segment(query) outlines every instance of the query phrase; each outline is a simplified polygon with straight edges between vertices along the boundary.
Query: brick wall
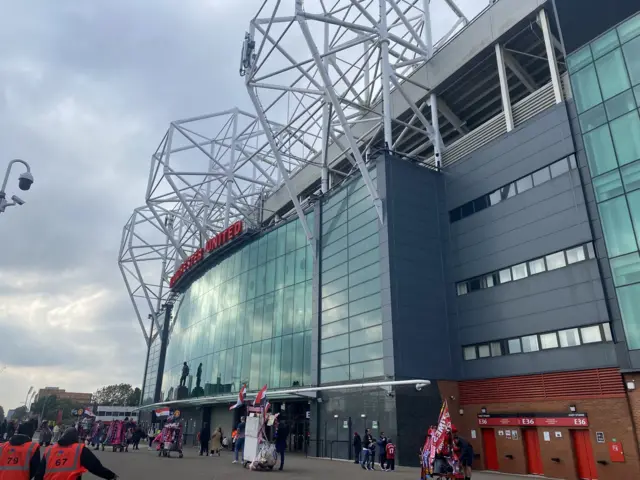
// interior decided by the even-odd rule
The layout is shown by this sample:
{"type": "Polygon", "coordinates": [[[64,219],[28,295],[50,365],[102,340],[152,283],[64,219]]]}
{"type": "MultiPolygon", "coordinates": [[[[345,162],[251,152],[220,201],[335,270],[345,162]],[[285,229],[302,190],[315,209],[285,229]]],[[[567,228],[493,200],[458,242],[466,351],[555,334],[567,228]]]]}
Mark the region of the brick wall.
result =
{"type": "MultiPolygon", "coordinates": [[[[467,405],[463,407],[464,414],[460,415],[456,407],[454,422],[462,435],[470,440],[480,457],[476,459],[478,469],[484,468],[484,460],[481,438],[481,431],[477,423],[477,417],[482,407],[486,407],[489,413],[559,413],[569,411],[569,405],[576,405],[578,412],[587,413],[590,424],[589,431],[595,459],[608,461],[607,465],[597,465],[600,480],[617,480],[621,478],[640,478],[640,463],[637,450],[636,435],[626,399],[609,399],[562,401],[526,402],[477,405],[467,405]],[[609,459],[608,442],[614,439],[622,442],[626,463],[611,463],[609,459]],[[604,432],[606,444],[597,444],[596,439],[596,432],[604,432]],[[476,431],[476,440],[472,439],[472,430],[476,431]]],[[[538,432],[544,475],[550,477],[578,480],[572,447],[570,429],[538,427],[538,432]],[[549,441],[544,441],[544,432],[549,432],[549,441]],[[560,463],[554,462],[551,458],[560,458],[560,463]],[[560,436],[555,436],[558,431],[560,436]]],[[[522,429],[515,427],[508,427],[511,431],[516,430],[518,439],[507,439],[506,435],[499,435],[500,431],[507,430],[500,427],[493,427],[496,431],[496,436],[500,471],[515,474],[528,474],[522,429]],[[514,459],[509,459],[505,455],[512,455],[514,459]]],[[[637,399],[639,409],[636,414],[640,420],[640,394],[637,399]]]]}
{"type": "Polygon", "coordinates": [[[629,406],[633,420],[633,424],[637,441],[640,446],[640,374],[634,373],[636,374],[625,374],[624,377],[625,384],[628,382],[634,382],[636,386],[636,390],[628,391],[629,406]]]}

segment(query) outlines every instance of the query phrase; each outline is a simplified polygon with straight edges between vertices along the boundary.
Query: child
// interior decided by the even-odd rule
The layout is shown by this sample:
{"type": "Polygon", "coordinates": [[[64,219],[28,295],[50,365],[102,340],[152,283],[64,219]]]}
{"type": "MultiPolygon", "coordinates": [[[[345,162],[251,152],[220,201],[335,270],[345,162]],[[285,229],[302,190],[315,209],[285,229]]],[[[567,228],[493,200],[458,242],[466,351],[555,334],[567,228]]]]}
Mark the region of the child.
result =
{"type": "Polygon", "coordinates": [[[391,438],[388,438],[386,448],[386,471],[393,471],[395,467],[395,446],[393,443],[391,438]]]}

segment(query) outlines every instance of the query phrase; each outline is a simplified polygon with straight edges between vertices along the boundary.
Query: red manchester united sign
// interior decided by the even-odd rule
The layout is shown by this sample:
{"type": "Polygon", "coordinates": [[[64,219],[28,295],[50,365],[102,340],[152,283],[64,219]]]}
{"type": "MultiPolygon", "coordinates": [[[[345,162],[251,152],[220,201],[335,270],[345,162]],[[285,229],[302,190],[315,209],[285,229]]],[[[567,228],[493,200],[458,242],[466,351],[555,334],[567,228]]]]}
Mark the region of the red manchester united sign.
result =
{"type": "Polygon", "coordinates": [[[173,288],[176,282],[188,271],[204,259],[205,255],[210,253],[237,237],[243,232],[243,225],[242,221],[238,221],[220,233],[208,240],[204,248],[200,248],[185,260],[176,271],[170,280],[170,287],[173,288]]]}

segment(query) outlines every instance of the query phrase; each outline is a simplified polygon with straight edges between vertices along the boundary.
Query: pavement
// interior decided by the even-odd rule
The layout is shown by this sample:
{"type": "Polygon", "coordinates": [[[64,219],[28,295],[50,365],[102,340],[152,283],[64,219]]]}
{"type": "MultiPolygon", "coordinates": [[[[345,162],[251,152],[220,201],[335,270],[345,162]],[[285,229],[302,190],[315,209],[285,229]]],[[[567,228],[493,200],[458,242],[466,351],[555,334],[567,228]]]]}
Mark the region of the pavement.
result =
{"type": "MultiPolygon", "coordinates": [[[[188,447],[184,453],[184,458],[180,459],[175,453],[169,458],[158,457],[157,452],[148,450],[146,446],[141,445],[140,450],[121,453],[106,451],[95,452],[103,464],[117,474],[123,480],[138,480],[142,479],[161,480],[227,480],[231,478],[235,480],[254,479],[264,474],[270,478],[276,477],[283,480],[345,479],[354,480],[375,480],[389,477],[395,480],[419,480],[419,468],[399,467],[395,472],[367,471],[350,462],[311,458],[307,458],[303,455],[291,454],[286,456],[284,470],[276,471],[254,472],[232,463],[233,457],[231,452],[223,452],[220,457],[200,457],[195,448],[188,447]]],[[[484,472],[474,472],[473,480],[521,480],[526,477],[484,472]]],[[[88,474],[83,476],[83,480],[93,480],[99,477],[88,474]]]]}

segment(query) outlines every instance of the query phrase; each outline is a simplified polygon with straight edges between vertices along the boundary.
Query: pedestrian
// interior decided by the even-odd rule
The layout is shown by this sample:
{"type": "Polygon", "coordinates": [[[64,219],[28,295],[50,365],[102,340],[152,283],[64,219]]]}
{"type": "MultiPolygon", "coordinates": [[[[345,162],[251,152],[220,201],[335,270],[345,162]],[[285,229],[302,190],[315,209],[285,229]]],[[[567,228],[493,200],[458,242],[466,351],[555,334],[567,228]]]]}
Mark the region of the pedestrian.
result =
{"type": "Polygon", "coordinates": [[[464,475],[465,480],[470,480],[472,475],[472,466],[474,454],[472,445],[465,439],[459,436],[457,429],[453,426],[452,430],[454,447],[458,452],[461,464],[463,468],[464,475]]]}
{"type": "Polygon", "coordinates": [[[117,478],[116,474],[104,467],[93,453],[90,448],[85,448],[84,443],[79,443],[79,438],[78,431],[73,427],[65,430],[58,443],[46,449],[37,472],[35,476],[35,480],[47,480],[51,479],[60,480],[77,480],[83,473],[88,472],[96,476],[107,480],[111,480],[117,478]]]}
{"type": "Polygon", "coordinates": [[[7,427],[6,436],[7,439],[11,438],[15,433],[17,427],[15,422],[14,421],[10,421],[7,427]]]}
{"type": "Polygon", "coordinates": [[[138,426],[134,429],[132,438],[133,450],[139,450],[139,444],[144,434],[142,428],[138,426]]]}
{"type": "Polygon", "coordinates": [[[276,434],[276,440],[275,444],[276,450],[280,456],[280,465],[279,470],[283,470],[284,461],[285,457],[286,446],[286,442],[289,435],[289,430],[285,420],[279,423],[278,428],[276,434]]]}
{"type": "Polygon", "coordinates": [[[0,442],[5,439],[5,437],[7,430],[7,421],[5,417],[2,422],[0,424],[0,442]]]}
{"type": "Polygon", "coordinates": [[[354,434],[352,445],[353,445],[354,455],[354,462],[355,464],[359,464],[362,451],[362,440],[360,436],[356,431],[354,434]]]}
{"type": "Polygon", "coordinates": [[[41,428],[40,437],[40,444],[43,446],[47,447],[51,445],[53,434],[53,433],[49,427],[48,423],[46,421],[42,424],[41,428]]]}
{"type": "Polygon", "coordinates": [[[361,455],[361,467],[364,469],[369,469],[369,464],[371,452],[370,448],[372,443],[373,443],[373,439],[369,429],[365,429],[364,439],[363,439],[361,455]]]}
{"type": "Polygon", "coordinates": [[[244,451],[245,433],[246,425],[244,416],[242,416],[240,422],[237,427],[236,432],[236,439],[234,451],[235,455],[233,463],[238,463],[239,451],[242,450],[244,459],[244,451]]]}
{"type": "Polygon", "coordinates": [[[370,470],[375,470],[376,448],[377,444],[375,440],[371,435],[371,440],[369,444],[369,448],[370,452],[369,457],[369,462],[367,468],[370,470]]]}
{"type": "Polygon", "coordinates": [[[202,428],[199,433],[200,445],[200,451],[199,455],[202,456],[206,453],[206,456],[209,456],[209,441],[211,437],[211,434],[208,422],[204,422],[202,428]]]}
{"type": "Polygon", "coordinates": [[[386,471],[394,471],[395,467],[395,446],[391,438],[387,439],[385,456],[386,458],[386,471]]]}
{"type": "Polygon", "coordinates": [[[60,424],[61,423],[57,423],[54,427],[53,430],[52,443],[57,443],[61,435],[62,431],[60,424]]]}
{"type": "Polygon", "coordinates": [[[379,462],[381,470],[385,470],[385,463],[386,449],[387,439],[384,433],[385,432],[381,432],[378,440],[377,443],[379,455],[379,462]]]}
{"type": "Polygon", "coordinates": [[[0,479],[29,480],[35,476],[40,464],[40,445],[36,442],[32,442],[28,435],[29,429],[28,424],[23,424],[18,427],[17,433],[10,437],[0,450],[0,479]]]}
{"type": "Polygon", "coordinates": [[[220,456],[220,451],[222,447],[222,442],[223,434],[220,426],[216,428],[216,429],[211,438],[211,453],[220,456]]]}

